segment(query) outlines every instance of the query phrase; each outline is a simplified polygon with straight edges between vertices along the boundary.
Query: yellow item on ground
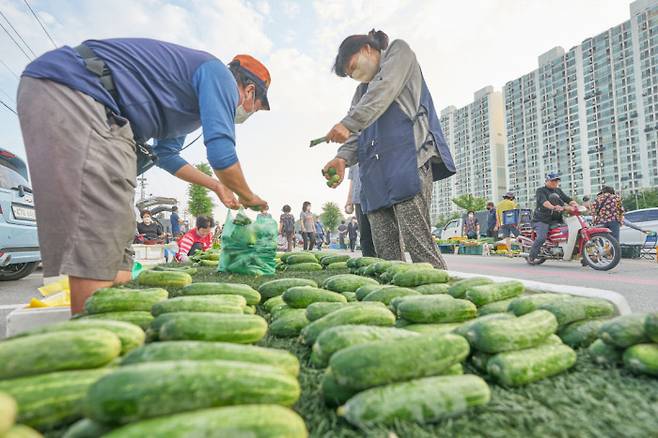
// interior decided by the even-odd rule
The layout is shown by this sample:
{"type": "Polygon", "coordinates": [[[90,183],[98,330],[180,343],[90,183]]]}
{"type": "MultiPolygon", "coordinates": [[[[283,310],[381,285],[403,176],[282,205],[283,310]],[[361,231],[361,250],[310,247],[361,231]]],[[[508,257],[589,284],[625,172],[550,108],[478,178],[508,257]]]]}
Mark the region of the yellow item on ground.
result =
{"type": "Polygon", "coordinates": [[[51,295],[43,299],[32,298],[29,303],[27,307],[30,308],[57,307],[70,306],[70,292],[68,289],[51,295]]]}
{"type": "Polygon", "coordinates": [[[69,279],[67,275],[66,277],[60,280],[50,283],[39,288],[38,289],[42,296],[46,297],[53,294],[66,290],[70,290],[69,279]]]}

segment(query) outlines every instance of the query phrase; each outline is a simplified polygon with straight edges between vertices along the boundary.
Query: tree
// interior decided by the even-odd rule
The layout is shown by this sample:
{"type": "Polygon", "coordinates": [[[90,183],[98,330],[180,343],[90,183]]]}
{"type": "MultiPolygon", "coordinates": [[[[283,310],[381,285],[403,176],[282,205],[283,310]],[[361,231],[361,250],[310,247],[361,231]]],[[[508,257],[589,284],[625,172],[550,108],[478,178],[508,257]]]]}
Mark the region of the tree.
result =
{"type": "MultiPolygon", "coordinates": [[[[211,217],[214,206],[213,199],[210,197],[208,189],[202,186],[194,184],[190,184],[188,191],[188,211],[195,217],[203,215],[211,217]]],[[[210,167],[207,163],[201,163],[194,166],[200,171],[210,176],[212,175],[212,171],[210,167]]]]}
{"type": "Polygon", "coordinates": [[[445,215],[439,215],[439,216],[435,225],[436,228],[442,228],[449,222],[454,219],[460,218],[461,214],[457,212],[453,212],[453,213],[445,215]]]}
{"type": "Polygon", "coordinates": [[[336,203],[332,202],[328,202],[323,205],[322,210],[321,216],[321,221],[325,229],[329,231],[335,231],[340,223],[344,218],[342,213],[339,207],[336,203]]]}
{"type": "Polygon", "coordinates": [[[630,211],[638,209],[651,208],[658,207],[658,188],[649,188],[633,193],[627,193],[622,196],[623,201],[623,206],[626,211],[630,211]]]}
{"type": "Polygon", "coordinates": [[[467,211],[477,211],[484,210],[487,202],[486,198],[476,197],[470,194],[464,194],[452,199],[452,202],[461,208],[467,211]]]}

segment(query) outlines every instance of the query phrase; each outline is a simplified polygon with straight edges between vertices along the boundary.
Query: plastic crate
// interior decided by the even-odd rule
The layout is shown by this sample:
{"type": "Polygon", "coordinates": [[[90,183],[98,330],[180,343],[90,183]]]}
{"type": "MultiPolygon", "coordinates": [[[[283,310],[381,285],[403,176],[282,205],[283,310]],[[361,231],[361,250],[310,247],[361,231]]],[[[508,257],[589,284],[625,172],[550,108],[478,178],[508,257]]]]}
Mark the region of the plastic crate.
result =
{"type": "Polygon", "coordinates": [[[460,245],[458,253],[464,255],[482,255],[483,251],[483,245],[460,245]]]}
{"type": "Polygon", "coordinates": [[[438,245],[439,251],[443,254],[453,254],[454,252],[455,245],[451,244],[440,244],[438,245]]]}
{"type": "Polygon", "coordinates": [[[629,259],[633,259],[640,258],[642,246],[640,245],[621,245],[621,257],[624,258],[629,259]]]}

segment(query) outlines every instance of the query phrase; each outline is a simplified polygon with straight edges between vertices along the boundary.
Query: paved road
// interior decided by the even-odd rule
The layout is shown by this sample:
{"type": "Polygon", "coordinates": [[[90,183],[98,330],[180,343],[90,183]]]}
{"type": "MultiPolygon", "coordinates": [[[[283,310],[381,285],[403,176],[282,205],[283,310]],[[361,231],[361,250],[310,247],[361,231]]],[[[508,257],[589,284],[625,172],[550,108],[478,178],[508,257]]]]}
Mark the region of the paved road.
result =
{"type": "Polygon", "coordinates": [[[645,260],[633,260],[623,259],[617,268],[606,272],[597,271],[581,266],[580,263],[554,262],[548,261],[540,266],[530,266],[521,258],[509,258],[497,256],[488,257],[459,255],[444,255],[450,270],[474,273],[478,273],[532,280],[549,283],[600,288],[614,291],[623,295],[634,312],[658,311],[658,263],[645,260]]]}

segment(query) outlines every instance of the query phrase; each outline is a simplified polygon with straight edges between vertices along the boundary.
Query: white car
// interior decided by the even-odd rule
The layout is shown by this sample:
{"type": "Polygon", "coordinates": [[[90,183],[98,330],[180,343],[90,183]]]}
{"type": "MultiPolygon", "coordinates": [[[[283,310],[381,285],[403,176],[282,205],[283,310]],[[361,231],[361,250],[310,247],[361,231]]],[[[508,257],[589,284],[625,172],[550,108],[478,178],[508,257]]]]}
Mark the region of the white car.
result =
{"type": "MultiPolygon", "coordinates": [[[[636,210],[625,213],[625,220],[632,223],[643,230],[658,232],[658,208],[650,208],[646,209],[636,210]]],[[[623,225],[620,230],[620,244],[629,245],[643,245],[646,238],[646,234],[623,225]]]]}

